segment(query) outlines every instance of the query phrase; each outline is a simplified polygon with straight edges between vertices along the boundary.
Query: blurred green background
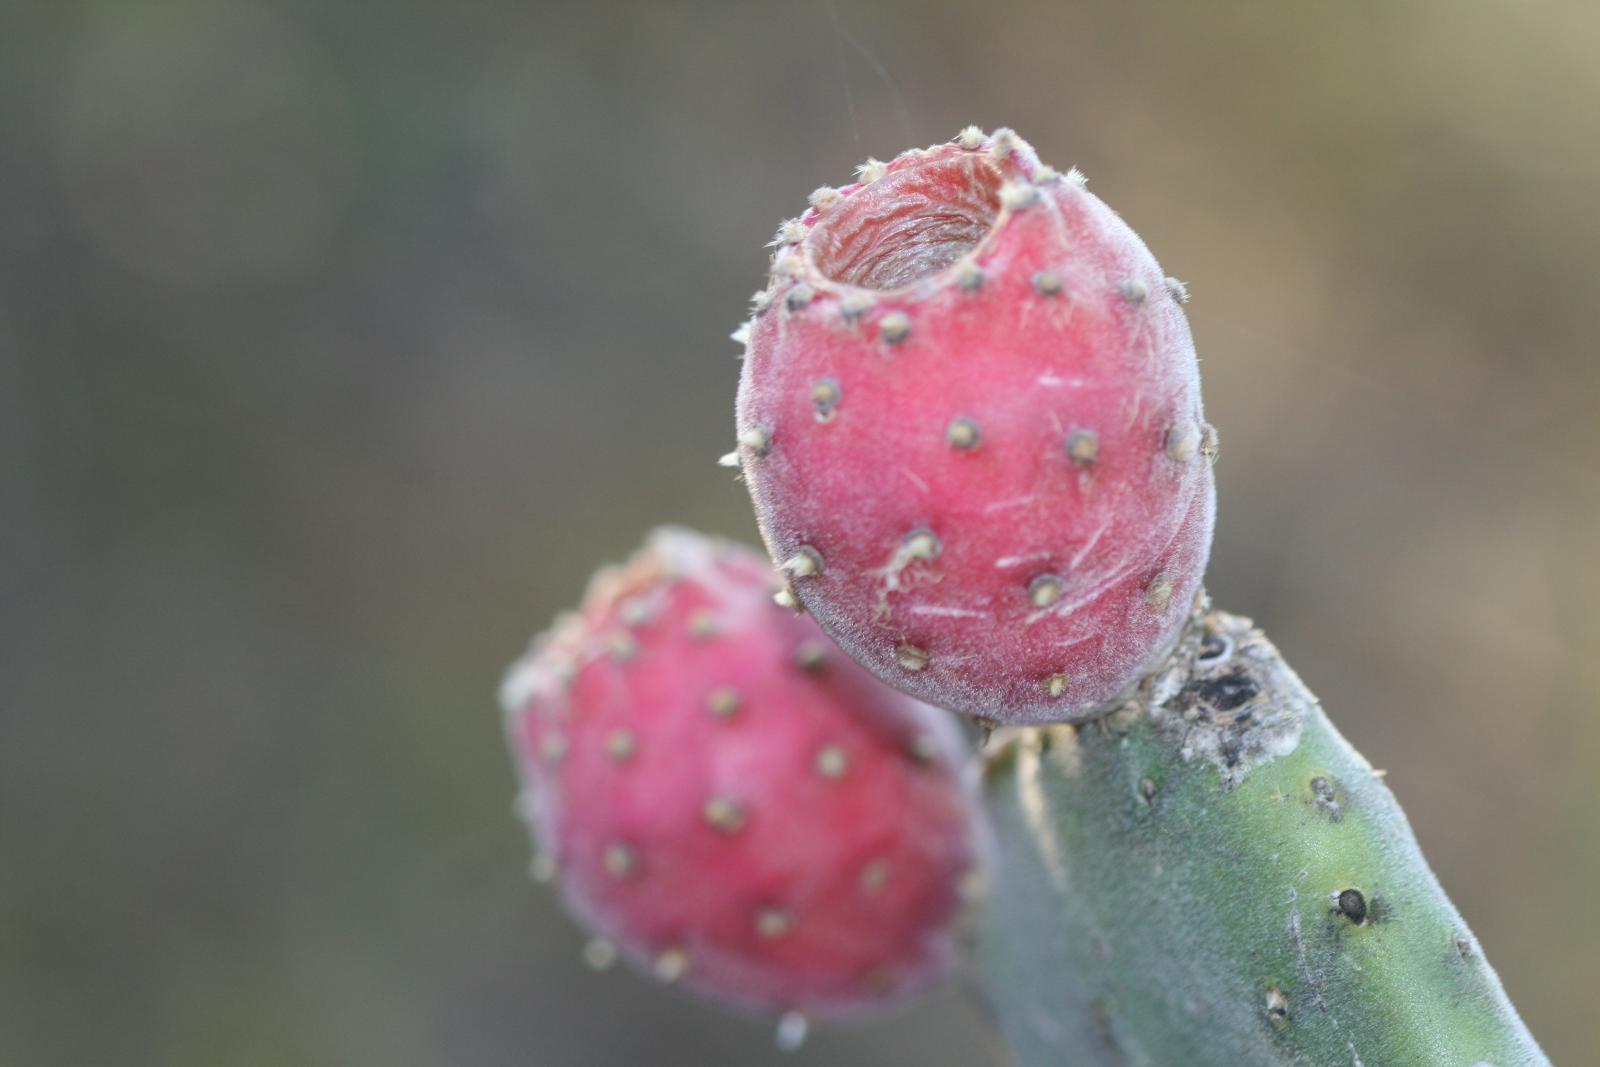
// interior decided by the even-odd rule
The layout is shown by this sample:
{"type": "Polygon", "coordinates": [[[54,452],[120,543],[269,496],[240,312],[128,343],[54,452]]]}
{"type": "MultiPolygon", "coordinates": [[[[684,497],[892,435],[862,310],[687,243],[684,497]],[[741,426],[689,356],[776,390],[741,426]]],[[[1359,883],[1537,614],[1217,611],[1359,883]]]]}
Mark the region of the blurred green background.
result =
{"type": "MultiPolygon", "coordinates": [[[[736,326],[776,222],[866,157],[945,139],[966,123],[1014,126],[1057,166],[1078,165],[1191,289],[1210,416],[1222,431],[1221,514],[1210,586],[1220,605],[1256,616],[1402,798],[1430,857],[1554,1059],[1590,1063],[1600,1042],[1593,887],[1600,879],[1600,357],[1600,7],[1586,2],[1121,3],[701,2],[9,2],[0,8],[0,1065],[607,1065],[779,1063],[768,1029],[722,1016],[621,973],[590,975],[549,892],[530,886],[493,696],[501,669],[601,563],[665,520],[753,537],[744,493],[713,460],[730,445],[736,326]]],[[[817,1035],[793,1065],[1003,1065],[981,1013],[954,991],[884,1024],[817,1035]]]]}

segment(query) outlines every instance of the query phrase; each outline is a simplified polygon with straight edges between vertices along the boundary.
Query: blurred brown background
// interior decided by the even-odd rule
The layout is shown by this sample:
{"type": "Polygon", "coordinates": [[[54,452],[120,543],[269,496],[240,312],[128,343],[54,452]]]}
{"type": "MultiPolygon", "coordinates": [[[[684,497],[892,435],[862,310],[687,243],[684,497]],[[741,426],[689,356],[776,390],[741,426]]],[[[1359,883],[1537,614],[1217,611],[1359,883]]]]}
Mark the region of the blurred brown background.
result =
{"type": "MultiPolygon", "coordinates": [[[[764,270],[763,242],[815,185],[847,181],[854,163],[950,137],[964,124],[1013,125],[1053,164],[1079,166],[1191,289],[1210,415],[1222,431],[1221,518],[1210,586],[1220,604],[1256,616],[1402,798],[1434,863],[1553,1058],[1594,1061],[1600,818],[1600,359],[1600,6],[1581,2],[1201,3],[621,2],[12,2],[0,9],[0,1065],[756,1065],[779,1061],[767,1029],[717,1015],[624,974],[590,975],[551,896],[530,886],[493,695],[501,668],[600,563],[664,520],[753,537],[745,495],[712,461],[730,442],[735,326],[764,270]]],[[[791,1065],[1002,1065],[1004,1053],[975,1010],[955,992],[889,1023],[817,1036],[791,1065]]]]}

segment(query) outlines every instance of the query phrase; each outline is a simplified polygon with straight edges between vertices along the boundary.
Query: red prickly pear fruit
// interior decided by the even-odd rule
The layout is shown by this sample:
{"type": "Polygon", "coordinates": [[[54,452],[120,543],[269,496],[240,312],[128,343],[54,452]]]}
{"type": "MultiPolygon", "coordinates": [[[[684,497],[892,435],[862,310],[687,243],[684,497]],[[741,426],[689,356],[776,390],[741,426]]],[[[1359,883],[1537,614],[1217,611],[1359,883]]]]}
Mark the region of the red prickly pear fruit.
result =
{"type": "Polygon", "coordinates": [[[557,877],[573,916],[598,936],[586,954],[599,966],[617,954],[656,976],[733,1007],[760,1014],[792,1013],[784,1030],[791,1040],[797,1019],[857,1016],[905,999],[946,977],[958,958],[958,929],[979,857],[978,809],[963,772],[962,740],[953,719],[879,683],[827,642],[814,623],[772,602],[777,581],[766,558],[751,549],[679,529],[661,529],[628,564],[597,573],[578,611],[558,621],[509,672],[502,690],[510,744],[523,786],[521,808],[532,824],[545,873],[557,877]]]}
{"type": "Polygon", "coordinates": [[[1215,432],[1205,423],[1182,283],[1166,277],[1139,237],[1072,172],[1061,176],[1009,129],[988,136],[971,127],[953,141],[862,169],[862,182],[813,194],[811,209],[779,230],[770,286],[739,335],[747,343],[737,407],[740,465],[770,553],[791,575],[792,595],[852,657],[895,686],[927,702],[1001,723],[1079,722],[1116,706],[1173,648],[1200,587],[1213,529],[1215,432]]]}

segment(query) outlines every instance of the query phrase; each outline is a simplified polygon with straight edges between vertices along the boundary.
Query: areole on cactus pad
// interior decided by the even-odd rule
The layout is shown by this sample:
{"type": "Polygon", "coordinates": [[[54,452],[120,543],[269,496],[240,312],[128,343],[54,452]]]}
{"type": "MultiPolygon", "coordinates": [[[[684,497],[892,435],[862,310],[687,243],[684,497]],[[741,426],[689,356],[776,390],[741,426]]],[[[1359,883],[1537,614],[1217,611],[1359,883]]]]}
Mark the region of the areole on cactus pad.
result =
{"type": "Polygon", "coordinates": [[[557,878],[570,911],[596,935],[586,954],[597,965],[619,955],[647,971],[728,1005],[763,1014],[799,1013],[826,1018],[864,1014],[905,999],[945,978],[957,961],[958,924],[978,875],[980,838],[972,783],[963,779],[961,738],[951,717],[882,685],[831,645],[812,622],[771,603],[778,578],[759,552],[681,529],[661,529],[627,565],[597,573],[578,612],[559,620],[508,673],[502,692],[510,743],[523,785],[523,807],[542,853],[535,872],[557,878]]]}
{"type": "Polygon", "coordinates": [[[756,297],[754,316],[735,336],[748,346],[739,391],[737,453],[769,550],[790,576],[792,595],[849,654],[894,686],[931,703],[1003,723],[1081,721],[1112,706],[1172,649],[1200,586],[1213,528],[1215,433],[1204,420],[1194,348],[1182,309],[1184,286],[1164,274],[1137,235],[1072,173],[1050,169],[1009,129],[988,136],[971,127],[950,143],[865,165],[857,184],[815,191],[808,212],[779,228],[770,286],[756,297]]]}

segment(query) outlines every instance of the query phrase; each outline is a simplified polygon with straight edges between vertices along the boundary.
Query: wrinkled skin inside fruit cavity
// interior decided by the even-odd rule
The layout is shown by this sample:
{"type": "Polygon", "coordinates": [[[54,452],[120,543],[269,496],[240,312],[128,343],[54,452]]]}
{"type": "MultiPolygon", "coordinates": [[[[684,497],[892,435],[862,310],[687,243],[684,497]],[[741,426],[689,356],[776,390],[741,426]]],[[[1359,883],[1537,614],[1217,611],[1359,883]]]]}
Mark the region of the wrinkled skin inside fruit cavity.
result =
{"type": "Polygon", "coordinates": [[[861,183],[813,193],[811,209],[779,230],[770,286],[756,297],[753,319],[735,335],[747,344],[738,402],[737,453],[770,553],[789,575],[793,595],[841,647],[883,679],[926,702],[1004,723],[1080,721],[1112,707],[1171,650],[1199,589],[1213,531],[1215,432],[1204,422],[1194,348],[1182,308],[1183,284],[1167,278],[1137,235],[1072,173],[1060,176],[1012,132],[968,129],[955,142],[864,166],[861,183]]]}
{"type": "Polygon", "coordinates": [[[974,801],[962,778],[962,741],[950,717],[882,685],[830,644],[812,622],[772,603],[779,580],[759,552],[678,529],[658,530],[633,561],[596,575],[579,611],[558,621],[508,673],[502,693],[510,743],[524,788],[521,805],[537,839],[536,874],[557,878],[570,911],[597,936],[586,953],[598,965],[618,955],[657,977],[748,1012],[832,1017],[859,1015],[902,1000],[947,976],[957,959],[957,923],[975,880],[978,838],[974,801]]]}

